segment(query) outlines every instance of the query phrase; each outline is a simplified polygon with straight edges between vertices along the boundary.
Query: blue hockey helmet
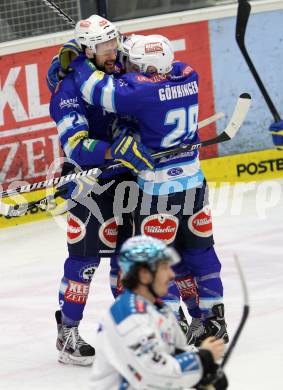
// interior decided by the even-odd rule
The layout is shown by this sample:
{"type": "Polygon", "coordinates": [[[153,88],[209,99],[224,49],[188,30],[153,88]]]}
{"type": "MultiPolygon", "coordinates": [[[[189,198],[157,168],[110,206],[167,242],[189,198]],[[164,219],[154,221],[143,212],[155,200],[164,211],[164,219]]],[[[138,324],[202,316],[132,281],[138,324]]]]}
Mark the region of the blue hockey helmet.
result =
{"type": "Polygon", "coordinates": [[[129,272],[133,266],[144,263],[148,265],[150,269],[154,272],[156,269],[158,262],[163,261],[168,261],[172,265],[176,264],[181,260],[178,254],[173,248],[169,247],[161,240],[144,235],[139,235],[141,236],[136,236],[129,239],[123,244],[120,251],[119,260],[119,265],[121,269],[123,278],[129,272]]]}

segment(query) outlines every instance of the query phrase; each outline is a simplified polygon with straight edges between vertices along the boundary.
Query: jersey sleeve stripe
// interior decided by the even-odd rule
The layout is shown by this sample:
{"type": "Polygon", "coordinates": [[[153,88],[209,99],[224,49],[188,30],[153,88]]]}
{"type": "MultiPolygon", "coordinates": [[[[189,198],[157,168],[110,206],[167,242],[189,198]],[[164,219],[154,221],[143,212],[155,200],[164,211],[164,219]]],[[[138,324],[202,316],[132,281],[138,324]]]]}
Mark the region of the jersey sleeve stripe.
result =
{"type": "Polygon", "coordinates": [[[95,71],[89,78],[89,79],[85,81],[82,85],[80,89],[82,94],[84,98],[89,104],[93,104],[94,92],[96,86],[99,81],[102,81],[96,78],[95,71]]]}
{"type": "Polygon", "coordinates": [[[102,89],[101,98],[101,106],[105,108],[108,112],[116,112],[115,104],[114,99],[114,95],[115,91],[114,82],[112,77],[108,77],[108,80],[106,84],[102,89]]]}

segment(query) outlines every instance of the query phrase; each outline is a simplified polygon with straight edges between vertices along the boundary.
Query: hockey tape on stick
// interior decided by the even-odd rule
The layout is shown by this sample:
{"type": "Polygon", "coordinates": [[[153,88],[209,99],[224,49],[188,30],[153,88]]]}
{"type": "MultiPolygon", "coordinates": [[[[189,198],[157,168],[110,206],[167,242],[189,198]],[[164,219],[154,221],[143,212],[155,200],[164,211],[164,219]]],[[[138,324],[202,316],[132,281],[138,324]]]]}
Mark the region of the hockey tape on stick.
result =
{"type": "Polygon", "coordinates": [[[75,27],[76,23],[72,18],[68,15],[56,4],[52,1],[48,0],[41,0],[60,17],[64,19],[65,21],[66,22],[73,27],[75,27]]]}
{"type": "Polygon", "coordinates": [[[253,76],[264,98],[273,117],[276,122],[281,120],[280,116],[273,103],[252,61],[247,51],[245,44],[245,37],[246,29],[251,9],[250,3],[246,0],[239,0],[238,10],[236,24],[236,40],[239,48],[253,76]]]}
{"type": "MultiPolygon", "coordinates": [[[[160,152],[153,154],[153,159],[158,159],[162,157],[170,155],[171,156],[183,152],[192,151],[206,146],[224,142],[233,138],[242,124],[246,116],[250,106],[251,98],[249,94],[245,93],[239,97],[231,119],[228,125],[221,134],[211,139],[196,144],[186,145],[173,149],[160,152]]],[[[115,169],[123,167],[123,164],[114,164],[109,166],[105,166],[100,168],[92,168],[88,170],[59,177],[7,190],[0,193],[0,198],[10,197],[19,194],[27,193],[33,191],[51,187],[55,185],[62,185],[80,178],[82,177],[99,176],[102,171],[115,169]]],[[[47,205],[48,201],[48,197],[46,197],[37,201],[19,205],[6,207],[6,204],[1,210],[2,213],[7,216],[16,217],[22,215],[28,210],[35,206],[40,206],[47,205]]],[[[62,193],[59,189],[54,195],[54,197],[58,197],[62,193]]]]}
{"type": "Polygon", "coordinates": [[[243,271],[237,255],[234,255],[235,262],[240,277],[243,294],[244,303],[243,308],[242,316],[240,322],[233,338],[230,343],[228,348],[224,356],[223,360],[221,364],[221,368],[223,368],[226,364],[230,357],[237,342],[249,315],[250,306],[249,305],[249,300],[248,291],[243,271]]]}

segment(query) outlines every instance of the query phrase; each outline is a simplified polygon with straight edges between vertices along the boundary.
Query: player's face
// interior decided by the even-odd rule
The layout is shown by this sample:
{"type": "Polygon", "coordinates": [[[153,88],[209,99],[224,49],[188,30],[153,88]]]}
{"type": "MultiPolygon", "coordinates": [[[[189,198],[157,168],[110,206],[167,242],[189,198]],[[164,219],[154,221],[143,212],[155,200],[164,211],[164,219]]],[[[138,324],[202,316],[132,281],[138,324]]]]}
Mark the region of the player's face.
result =
{"type": "Polygon", "coordinates": [[[175,275],[175,274],[170,265],[167,261],[160,261],[157,267],[157,271],[156,271],[153,284],[153,288],[156,294],[161,297],[167,294],[168,293],[169,283],[174,279],[175,275]]]}
{"type": "Polygon", "coordinates": [[[98,44],[96,46],[96,50],[95,61],[98,68],[103,69],[106,73],[110,74],[114,72],[115,67],[115,63],[117,55],[118,43],[116,38],[112,39],[112,40],[98,44]]]}

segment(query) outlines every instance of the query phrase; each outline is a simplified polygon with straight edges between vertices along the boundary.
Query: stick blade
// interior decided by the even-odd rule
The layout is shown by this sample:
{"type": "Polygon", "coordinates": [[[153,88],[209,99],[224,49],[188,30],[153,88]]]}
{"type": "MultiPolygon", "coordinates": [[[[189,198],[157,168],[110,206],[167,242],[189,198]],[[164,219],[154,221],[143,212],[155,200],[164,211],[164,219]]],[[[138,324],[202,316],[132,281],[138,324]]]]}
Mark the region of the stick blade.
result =
{"type": "Polygon", "coordinates": [[[244,41],[246,29],[251,9],[251,7],[250,3],[246,0],[239,0],[239,1],[236,24],[236,40],[240,48],[244,46],[244,41]]]}
{"type": "Polygon", "coordinates": [[[240,127],[244,121],[250,108],[251,102],[251,97],[248,93],[244,93],[239,96],[239,97],[235,108],[230,121],[227,126],[225,130],[226,135],[227,133],[228,139],[232,139],[235,135],[240,127]]]}

